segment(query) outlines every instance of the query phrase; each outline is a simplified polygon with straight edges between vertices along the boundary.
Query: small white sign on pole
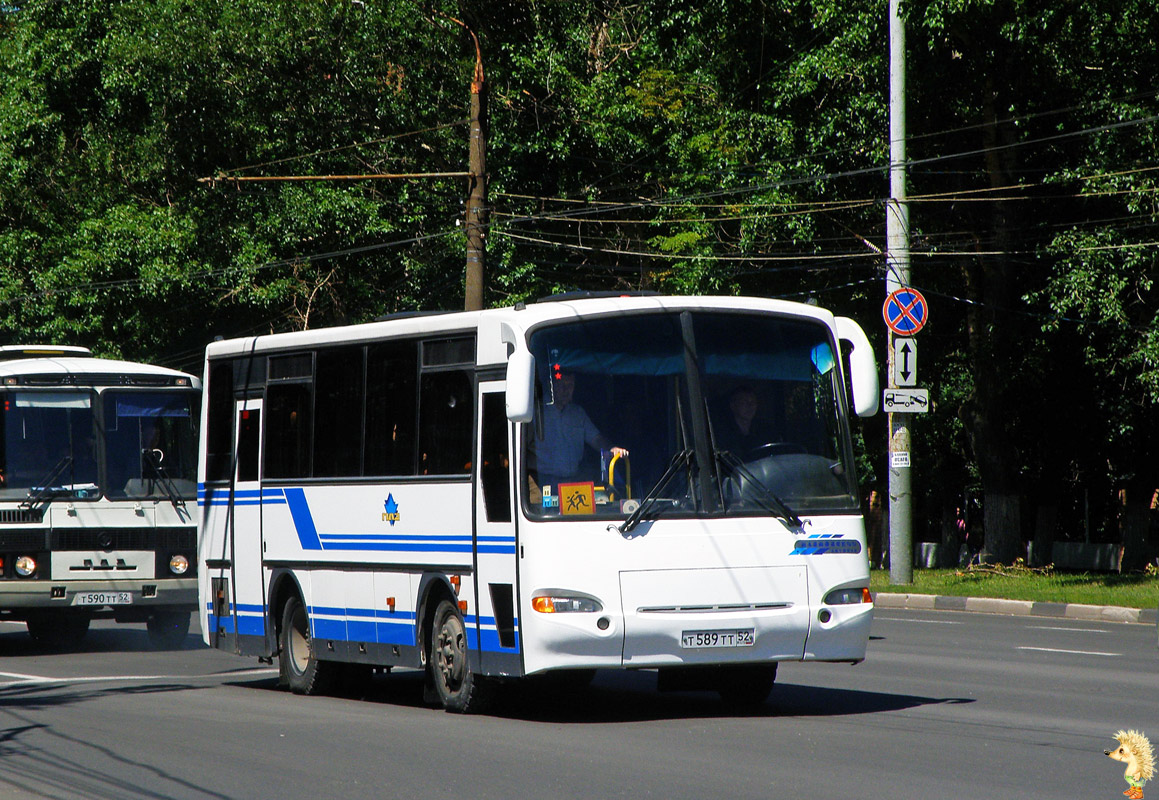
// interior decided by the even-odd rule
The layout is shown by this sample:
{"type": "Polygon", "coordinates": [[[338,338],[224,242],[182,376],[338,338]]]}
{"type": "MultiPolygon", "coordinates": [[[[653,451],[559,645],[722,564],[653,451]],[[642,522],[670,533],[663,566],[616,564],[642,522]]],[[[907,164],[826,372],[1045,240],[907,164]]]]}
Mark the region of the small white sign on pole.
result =
{"type": "Polygon", "coordinates": [[[928,389],[903,388],[901,389],[888,389],[884,390],[883,410],[889,413],[926,413],[929,409],[928,389]]]}
{"type": "Polygon", "coordinates": [[[895,337],[893,341],[893,359],[894,385],[900,387],[912,387],[917,385],[917,356],[916,339],[909,337],[895,337]]]}

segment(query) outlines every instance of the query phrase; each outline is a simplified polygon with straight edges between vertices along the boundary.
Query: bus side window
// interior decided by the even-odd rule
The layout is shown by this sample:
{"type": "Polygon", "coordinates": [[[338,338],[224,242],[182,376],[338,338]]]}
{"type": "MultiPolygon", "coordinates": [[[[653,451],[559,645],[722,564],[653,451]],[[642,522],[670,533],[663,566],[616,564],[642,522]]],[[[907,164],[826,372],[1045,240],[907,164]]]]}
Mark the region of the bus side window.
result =
{"type": "Polygon", "coordinates": [[[371,345],[367,348],[365,447],[363,473],[368,476],[415,476],[415,429],[417,414],[417,342],[385,342],[371,345]]]}
{"type": "Polygon", "coordinates": [[[206,481],[229,480],[232,459],[234,394],[232,361],[214,362],[208,375],[207,399],[208,405],[206,443],[206,481]]]}
{"type": "Polygon", "coordinates": [[[319,350],[316,357],[313,471],[313,477],[340,477],[360,475],[363,399],[363,370],[362,347],[319,350]]]}
{"type": "Polygon", "coordinates": [[[473,387],[470,373],[466,370],[427,372],[422,375],[419,430],[420,473],[426,475],[444,475],[469,473],[471,468],[473,420],[473,387]]]}

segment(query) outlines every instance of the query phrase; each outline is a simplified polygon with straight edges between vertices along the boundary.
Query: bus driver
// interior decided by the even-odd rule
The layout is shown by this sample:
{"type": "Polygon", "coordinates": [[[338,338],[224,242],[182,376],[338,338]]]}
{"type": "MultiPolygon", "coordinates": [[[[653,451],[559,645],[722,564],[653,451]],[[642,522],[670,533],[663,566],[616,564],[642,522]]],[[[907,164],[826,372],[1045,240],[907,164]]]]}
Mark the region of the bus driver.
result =
{"type": "Polygon", "coordinates": [[[628,450],[614,445],[599,431],[581,406],[572,402],[576,383],[575,373],[563,373],[553,379],[554,403],[542,406],[543,420],[543,440],[535,442],[540,487],[552,486],[577,480],[585,444],[597,450],[610,450],[615,456],[628,457],[628,450]]]}

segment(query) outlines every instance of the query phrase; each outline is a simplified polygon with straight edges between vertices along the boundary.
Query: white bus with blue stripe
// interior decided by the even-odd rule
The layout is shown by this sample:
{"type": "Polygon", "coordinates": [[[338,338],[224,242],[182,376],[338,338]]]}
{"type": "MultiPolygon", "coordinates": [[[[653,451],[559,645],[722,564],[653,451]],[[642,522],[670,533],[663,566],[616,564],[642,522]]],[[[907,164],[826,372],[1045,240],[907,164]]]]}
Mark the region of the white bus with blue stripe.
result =
{"type": "Polygon", "coordinates": [[[662,689],[710,689],[736,702],[761,702],[771,690],[780,660],[860,662],[865,655],[873,608],[849,425],[850,415],[877,412],[877,366],[858,324],[813,306],[753,298],[609,296],[566,298],[478,312],[404,316],[363,325],[220,341],[207,347],[198,499],[201,621],[206,644],[242,655],[279,660],[281,682],[297,693],[325,692],[376,669],[424,669],[427,698],[453,711],[478,710],[500,682],[550,672],[585,678],[597,669],[655,669],[662,689]],[[730,438],[732,400],[742,392],[764,417],[744,442],[730,438]],[[587,445],[556,443],[551,414],[584,428],[587,445]],[[577,457],[561,472],[564,449],[577,457]]]}

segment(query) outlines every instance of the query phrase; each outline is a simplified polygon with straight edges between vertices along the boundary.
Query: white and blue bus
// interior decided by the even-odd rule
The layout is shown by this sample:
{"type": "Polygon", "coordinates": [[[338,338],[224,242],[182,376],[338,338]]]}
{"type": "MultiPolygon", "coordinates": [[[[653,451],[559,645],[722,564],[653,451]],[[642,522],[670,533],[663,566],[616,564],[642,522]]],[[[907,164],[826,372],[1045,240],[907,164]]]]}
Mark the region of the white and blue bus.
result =
{"type": "Polygon", "coordinates": [[[215,342],[207,347],[198,501],[201,623],[207,645],[279,663],[281,682],[296,693],[323,692],[372,668],[425,669],[427,698],[455,712],[478,709],[499,681],[555,672],[579,678],[603,668],[656,670],[661,688],[710,689],[735,702],[760,702],[770,693],[779,661],[859,662],[865,655],[873,608],[848,416],[877,412],[878,385],[873,354],[858,324],[814,306],[754,298],[608,296],[557,299],[477,312],[405,315],[368,324],[215,342]],[[738,445],[732,407],[739,396],[751,407],[748,441],[738,445]]]}
{"type": "Polygon", "coordinates": [[[145,622],[151,641],[158,647],[178,646],[184,641],[197,606],[195,509],[200,379],[181,372],[156,366],[93,357],[87,348],[68,346],[0,346],[0,619],[24,622],[34,640],[52,646],[68,646],[85,635],[94,616],[113,617],[119,622],[145,622]]]}

